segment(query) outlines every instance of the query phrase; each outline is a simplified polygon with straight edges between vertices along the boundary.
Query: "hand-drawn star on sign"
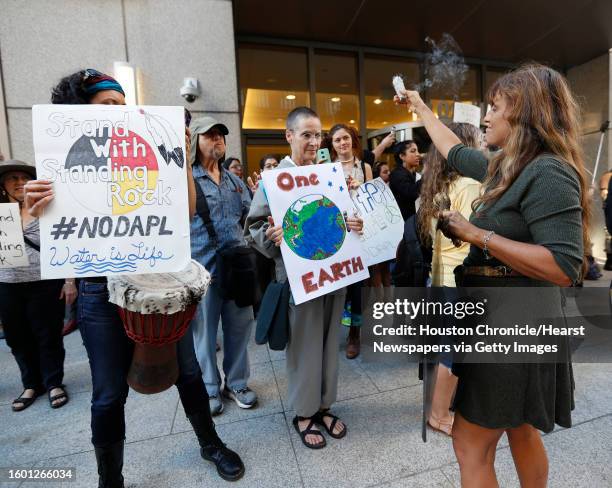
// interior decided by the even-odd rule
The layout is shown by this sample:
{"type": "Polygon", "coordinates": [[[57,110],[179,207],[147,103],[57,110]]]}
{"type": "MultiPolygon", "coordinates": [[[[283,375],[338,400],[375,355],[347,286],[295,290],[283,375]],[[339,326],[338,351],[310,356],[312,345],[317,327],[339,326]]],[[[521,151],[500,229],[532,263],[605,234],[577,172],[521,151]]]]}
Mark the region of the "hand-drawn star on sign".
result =
{"type": "Polygon", "coordinates": [[[334,173],[337,172],[337,168],[335,167],[333,167],[332,170],[334,173]]]}
{"type": "Polygon", "coordinates": [[[330,188],[334,186],[333,185],[332,181],[328,181],[328,185],[330,188]]]}
{"type": "Polygon", "coordinates": [[[342,187],[344,186],[340,186],[339,189],[341,192],[342,192],[344,188],[342,187]]]}

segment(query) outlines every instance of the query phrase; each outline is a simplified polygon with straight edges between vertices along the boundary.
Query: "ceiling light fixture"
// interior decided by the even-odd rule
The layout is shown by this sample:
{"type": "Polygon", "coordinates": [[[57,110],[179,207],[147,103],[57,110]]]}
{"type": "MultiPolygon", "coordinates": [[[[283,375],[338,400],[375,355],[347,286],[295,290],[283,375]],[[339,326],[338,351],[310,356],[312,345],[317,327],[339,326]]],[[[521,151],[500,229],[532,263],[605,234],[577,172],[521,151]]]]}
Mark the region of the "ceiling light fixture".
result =
{"type": "Polygon", "coordinates": [[[380,98],[376,98],[373,102],[373,103],[378,105],[382,103],[382,100],[380,98]]]}
{"type": "Polygon", "coordinates": [[[286,94],[286,99],[289,100],[295,100],[296,98],[297,97],[293,94],[288,94],[287,96],[286,94]]]}
{"type": "Polygon", "coordinates": [[[331,100],[333,102],[340,102],[341,98],[339,97],[332,97],[331,100]]]}

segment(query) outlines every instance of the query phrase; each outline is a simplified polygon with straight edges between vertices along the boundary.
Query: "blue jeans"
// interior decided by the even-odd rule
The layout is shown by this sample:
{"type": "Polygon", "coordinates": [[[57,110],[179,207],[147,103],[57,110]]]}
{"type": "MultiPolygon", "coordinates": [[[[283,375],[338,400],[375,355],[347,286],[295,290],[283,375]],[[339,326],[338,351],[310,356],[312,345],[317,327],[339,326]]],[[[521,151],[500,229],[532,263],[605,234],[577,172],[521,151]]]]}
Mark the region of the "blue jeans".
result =
{"type": "Polygon", "coordinates": [[[238,307],[233,300],[223,300],[220,294],[219,289],[213,282],[199,306],[192,323],[196,354],[202,371],[205,385],[209,395],[218,395],[220,390],[221,378],[216,359],[216,343],[219,321],[222,321],[224,353],[223,367],[226,385],[233,389],[240,389],[246,387],[250,374],[247,348],[254,320],[252,307],[238,307]]]}
{"type": "MultiPolygon", "coordinates": [[[[132,360],[133,342],[127,337],[116,306],[108,301],[109,297],[106,284],[82,280],[79,287],[78,317],[80,330],[89,360],[93,386],[91,412],[92,443],[97,447],[102,447],[125,439],[125,428],[124,407],[128,393],[127,375],[132,360]]],[[[189,329],[177,344],[177,354],[179,369],[179,377],[176,383],[186,413],[190,414],[202,409],[209,409],[207,397],[202,381],[201,372],[194,353],[192,333],[189,329]]]]}

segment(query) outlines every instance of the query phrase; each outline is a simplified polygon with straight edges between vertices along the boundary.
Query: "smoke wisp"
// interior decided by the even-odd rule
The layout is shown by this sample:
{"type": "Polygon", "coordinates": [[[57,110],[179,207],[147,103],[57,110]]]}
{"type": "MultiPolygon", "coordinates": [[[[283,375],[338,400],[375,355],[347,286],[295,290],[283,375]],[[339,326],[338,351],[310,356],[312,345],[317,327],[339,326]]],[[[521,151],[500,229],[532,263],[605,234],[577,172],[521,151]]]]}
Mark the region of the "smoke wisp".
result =
{"type": "Polygon", "coordinates": [[[459,93],[465,82],[468,68],[464,61],[463,53],[458,44],[450,34],[444,33],[440,41],[437,43],[428,36],[425,40],[430,46],[431,50],[426,55],[424,61],[424,81],[418,84],[413,88],[421,93],[424,89],[431,88],[442,89],[452,96],[458,98],[459,93]]]}

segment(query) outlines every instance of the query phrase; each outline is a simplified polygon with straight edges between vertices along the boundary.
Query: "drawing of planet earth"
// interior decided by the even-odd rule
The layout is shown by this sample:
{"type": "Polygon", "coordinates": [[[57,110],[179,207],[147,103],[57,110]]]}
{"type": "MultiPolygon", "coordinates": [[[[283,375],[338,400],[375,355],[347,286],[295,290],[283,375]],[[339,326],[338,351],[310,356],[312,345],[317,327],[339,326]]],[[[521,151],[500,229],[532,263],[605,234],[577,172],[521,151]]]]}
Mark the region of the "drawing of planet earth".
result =
{"type": "Polygon", "coordinates": [[[321,260],[332,256],[342,247],[346,234],[346,225],[341,211],[331,200],[321,194],[311,194],[298,199],[288,209],[283,220],[283,230],[284,238],[290,249],[300,257],[311,260],[321,260]]]}

